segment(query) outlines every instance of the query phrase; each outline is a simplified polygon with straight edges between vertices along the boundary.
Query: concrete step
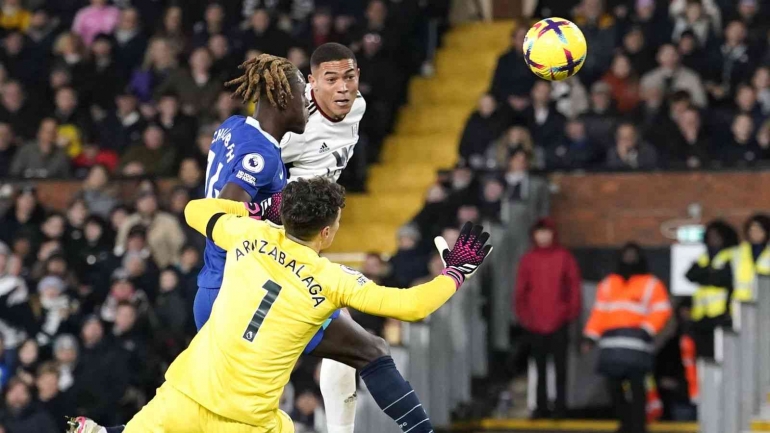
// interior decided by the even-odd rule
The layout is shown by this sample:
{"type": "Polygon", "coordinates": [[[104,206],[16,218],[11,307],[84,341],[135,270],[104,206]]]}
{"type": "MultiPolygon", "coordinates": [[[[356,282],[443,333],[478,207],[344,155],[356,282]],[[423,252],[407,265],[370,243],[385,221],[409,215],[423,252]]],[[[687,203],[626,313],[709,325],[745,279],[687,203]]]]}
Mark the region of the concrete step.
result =
{"type": "Polygon", "coordinates": [[[451,78],[439,76],[428,78],[420,77],[412,80],[410,84],[410,100],[408,105],[418,107],[426,106],[449,105],[458,105],[475,106],[479,97],[489,89],[490,80],[483,77],[461,77],[451,78]]]}
{"type": "Polygon", "coordinates": [[[396,130],[398,134],[412,134],[449,133],[459,134],[464,126],[465,122],[475,108],[474,105],[462,104],[446,105],[415,108],[410,106],[406,107],[399,112],[396,130]]]}
{"type": "Polygon", "coordinates": [[[368,189],[375,197],[382,193],[407,194],[424,194],[428,187],[435,181],[437,171],[435,166],[429,162],[421,164],[417,163],[401,165],[395,168],[387,166],[379,165],[372,166],[369,171],[368,189]]]}
{"type": "Polygon", "coordinates": [[[349,196],[346,201],[341,220],[342,225],[356,224],[379,223],[393,225],[399,225],[409,220],[414,214],[420,210],[424,202],[423,194],[383,193],[375,195],[361,195],[349,196]]]}
{"type": "Polygon", "coordinates": [[[361,252],[392,253],[396,251],[396,242],[395,235],[401,224],[358,223],[352,223],[350,224],[342,224],[335,238],[333,245],[325,253],[361,252]]]}

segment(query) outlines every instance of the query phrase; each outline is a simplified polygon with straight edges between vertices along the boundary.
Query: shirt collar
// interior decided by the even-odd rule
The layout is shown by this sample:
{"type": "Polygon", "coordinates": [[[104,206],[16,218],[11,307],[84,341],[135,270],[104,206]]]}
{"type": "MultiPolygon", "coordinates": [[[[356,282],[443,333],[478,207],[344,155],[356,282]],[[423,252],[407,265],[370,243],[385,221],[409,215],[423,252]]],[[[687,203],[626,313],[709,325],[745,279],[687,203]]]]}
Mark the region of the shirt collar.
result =
{"type": "Polygon", "coordinates": [[[273,143],[275,147],[280,148],[279,142],[271,135],[262,129],[259,122],[256,118],[248,116],[245,122],[259,131],[272,143],[273,143]]]}

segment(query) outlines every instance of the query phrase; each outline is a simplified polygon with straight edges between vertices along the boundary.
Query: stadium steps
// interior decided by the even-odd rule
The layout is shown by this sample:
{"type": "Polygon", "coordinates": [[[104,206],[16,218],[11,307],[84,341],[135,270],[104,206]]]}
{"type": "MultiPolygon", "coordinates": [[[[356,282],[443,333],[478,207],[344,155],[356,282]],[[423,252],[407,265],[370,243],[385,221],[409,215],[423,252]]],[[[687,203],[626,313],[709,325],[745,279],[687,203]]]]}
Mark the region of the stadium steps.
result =
{"type": "Polygon", "coordinates": [[[750,432],[770,432],[770,392],[766,396],[766,400],[760,409],[760,413],[751,421],[750,426],[750,432]]]}
{"type": "Polygon", "coordinates": [[[431,77],[415,77],[410,82],[408,103],[399,111],[394,134],[384,142],[380,163],[370,168],[366,194],[350,194],[343,216],[343,224],[329,253],[337,257],[348,257],[347,263],[353,263],[355,255],[365,252],[393,253],[396,249],[396,232],[401,225],[408,221],[421,209],[427,188],[435,181],[437,170],[452,167],[456,162],[459,139],[466,120],[475,108],[479,96],[488,89],[497,59],[509,44],[512,21],[490,23],[474,23],[457,26],[444,35],[443,45],[435,57],[435,74],[431,77]]]}

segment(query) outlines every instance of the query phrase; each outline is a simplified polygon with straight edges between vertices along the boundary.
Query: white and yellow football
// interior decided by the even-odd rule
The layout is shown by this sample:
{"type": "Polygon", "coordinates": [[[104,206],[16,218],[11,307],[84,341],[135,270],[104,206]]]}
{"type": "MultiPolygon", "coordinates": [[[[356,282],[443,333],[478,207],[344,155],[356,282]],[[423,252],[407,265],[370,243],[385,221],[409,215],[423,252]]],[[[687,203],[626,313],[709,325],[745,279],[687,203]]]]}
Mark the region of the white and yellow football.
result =
{"type": "Polygon", "coordinates": [[[587,45],[583,34],[577,25],[566,19],[553,17],[541,20],[532,26],[526,34],[523,44],[524,58],[529,68],[539,77],[551,81],[559,81],[567,78],[578,72],[583,65],[587,55],[587,45]]]}

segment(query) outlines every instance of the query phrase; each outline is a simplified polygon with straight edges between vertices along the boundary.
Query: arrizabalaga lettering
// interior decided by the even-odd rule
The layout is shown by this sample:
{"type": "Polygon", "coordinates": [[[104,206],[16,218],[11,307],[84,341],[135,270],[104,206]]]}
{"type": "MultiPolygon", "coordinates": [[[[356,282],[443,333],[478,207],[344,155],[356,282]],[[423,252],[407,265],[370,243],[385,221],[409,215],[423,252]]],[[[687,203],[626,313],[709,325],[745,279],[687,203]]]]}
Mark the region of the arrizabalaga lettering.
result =
{"type": "Polygon", "coordinates": [[[320,284],[316,283],[312,275],[305,275],[301,274],[306,265],[302,264],[298,265],[295,259],[290,259],[285,252],[281,251],[274,245],[268,246],[268,241],[256,239],[252,241],[244,240],[239,248],[235,248],[236,262],[250,253],[260,254],[269,256],[277,263],[292,271],[292,272],[301,282],[305,284],[311,297],[314,302],[314,309],[327,299],[321,293],[323,290],[320,284]]]}

